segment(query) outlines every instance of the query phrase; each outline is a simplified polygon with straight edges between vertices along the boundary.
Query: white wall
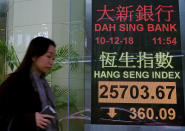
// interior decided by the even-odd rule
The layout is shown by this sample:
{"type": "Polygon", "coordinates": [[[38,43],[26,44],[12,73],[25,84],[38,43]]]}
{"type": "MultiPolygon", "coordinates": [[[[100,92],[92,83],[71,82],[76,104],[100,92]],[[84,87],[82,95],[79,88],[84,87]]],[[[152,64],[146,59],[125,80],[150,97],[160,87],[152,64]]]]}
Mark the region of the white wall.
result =
{"type": "Polygon", "coordinates": [[[36,36],[45,36],[51,38],[52,38],[52,1],[50,0],[9,0],[8,19],[8,39],[14,46],[17,52],[19,58],[22,60],[28,45],[31,39],[36,36]]]}

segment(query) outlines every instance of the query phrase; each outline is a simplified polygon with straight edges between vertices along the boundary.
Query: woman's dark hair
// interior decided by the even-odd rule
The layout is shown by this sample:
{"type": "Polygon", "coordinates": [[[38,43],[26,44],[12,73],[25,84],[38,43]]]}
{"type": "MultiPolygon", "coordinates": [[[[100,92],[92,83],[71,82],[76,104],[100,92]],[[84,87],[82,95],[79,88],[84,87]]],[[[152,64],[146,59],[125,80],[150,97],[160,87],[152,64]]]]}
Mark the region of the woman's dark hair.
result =
{"type": "Polygon", "coordinates": [[[20,65],[15,72],[15,73],[18,72],[22,72],[24,73],[30,70],[33,61],[32,60],[33,57],[38,57],[44,55],[47,51],[50,45],[53,45],[55,48],[56,46],[55,42],[50,39],[43,37],[37,37],[33,39],[32,39],[27,50],[22,62],[21,63],[20,65]]]}

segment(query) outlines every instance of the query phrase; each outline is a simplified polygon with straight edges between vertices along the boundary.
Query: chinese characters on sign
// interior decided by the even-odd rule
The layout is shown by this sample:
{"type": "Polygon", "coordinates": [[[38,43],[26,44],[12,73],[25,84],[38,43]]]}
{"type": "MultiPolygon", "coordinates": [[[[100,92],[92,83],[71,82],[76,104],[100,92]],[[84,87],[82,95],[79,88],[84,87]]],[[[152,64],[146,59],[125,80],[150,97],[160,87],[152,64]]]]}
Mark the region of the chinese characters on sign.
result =
{"type": "Polygon", "coordinates": [[[143,52],[138,52],[138,54],[137,56],[129,55],[129,52],[121,52],[121,55],[116,59],[117,52],[102,52],[101,56],[100,54],[101,65],[102,69],[107,67],[118,68],[150,68],[154,69],[154,67],[157,68],[165,68],[163,69],[170,68],[175,68],[172,65],[172,60],[173,56],[169,55],[171,53],[169,52],[164,53],[162,52],[156,52],[155,54],[143,52]],[[118,61],[119,62],[117,66],[115,63],[117,63],[114,61],[118,61]],[[133,65],[132,63],[137,63],[137,65],[133,65]]]}
{"type": "Polygon", "coordinates": [[[106,18],[107,18],[111,21],[116,21],[123,22],[130,21],[130,22],[134,20],[135,18],[135,21],[142,21],[144,20],[145,22],[150,21],[155,21],[153,17],[153,16],[157,16],[157,19],[156,19],[159,23],[161,20],[161,15],[165,15],[167,17],[164,20],[164,21],[169,22],[171,21],[171,15],[174,11],[173,9],[173,5],[166,6],[160,5],[159,5],[155,8],[154,9],[153,5],[140,5],[136,6],[132,5],[126,6],[118,5],[117,7],[109,9],[107,8],[107,4],[104,4],[104,9],[102,10],[95,10],[98,12],[102,12],[101,15],[102,13],[101,17],[96,21],[98,22],[103,19],[106,18]],[[114,13],[112,17],[108,14],[111,12],[114,13]]]}
{"type": "Polygon", "coordinates": [[[93,0],[92,3],[92,92],[92,110],[91,119],[93,124],[129,124],[174,125],[183,125],[184,107],[183,99],[182,66],[181,43],[180,36],[179,13],[178,0],[162,0],[158,1],[154,0],[147,1],[143,0],[139,2],[134,0],[122,0],[118,1],[112,0],[93,0]]]}

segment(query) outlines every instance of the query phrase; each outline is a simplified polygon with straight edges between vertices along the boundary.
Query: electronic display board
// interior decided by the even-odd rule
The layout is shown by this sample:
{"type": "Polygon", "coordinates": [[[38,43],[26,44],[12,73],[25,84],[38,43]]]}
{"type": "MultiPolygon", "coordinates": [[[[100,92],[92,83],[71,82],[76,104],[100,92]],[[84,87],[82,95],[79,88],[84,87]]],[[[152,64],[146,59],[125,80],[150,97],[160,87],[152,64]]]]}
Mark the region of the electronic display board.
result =
{"type": "Polygon", "coordinates": [[[91,91],[92,95],[91,110],[92,110],[91,119],[92,124],[112,124],[165,125],[184,125],[184,105],[183,86],[182,63],[179,14],[179,9],[178,0],[93,0],[92,3],[92,87],[91,91]]]}

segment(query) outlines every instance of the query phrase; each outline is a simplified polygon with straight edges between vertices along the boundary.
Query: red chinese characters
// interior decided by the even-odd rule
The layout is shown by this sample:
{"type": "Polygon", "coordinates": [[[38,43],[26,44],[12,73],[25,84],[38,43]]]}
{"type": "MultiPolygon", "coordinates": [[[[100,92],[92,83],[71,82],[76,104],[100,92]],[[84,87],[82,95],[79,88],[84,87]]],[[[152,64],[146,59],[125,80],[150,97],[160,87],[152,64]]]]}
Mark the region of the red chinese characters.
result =
{"type": "Polygon", "coordinates": [[[153,22],[154,21],[160,22],[163,21],[167,22],[171,22],[172,17],[171,17],[173,12],[174,14],[173,5],[158,5],[155,9],[153,5],[140,5],[136,6],[132,5],[125,6],[119,5],[116,7],[114,8],[108,7],[105,3],[104,8],[105,9],[100,9],[96,10],[96,11],[101,13],[100,17],[97,20],[97,22],[107,19],[113,22],[115,21],[126,22],[126,21],[129,22],[137,21],[137,22],[141,21],[145,21],[145,22],[149,21],[153,22]]]}

